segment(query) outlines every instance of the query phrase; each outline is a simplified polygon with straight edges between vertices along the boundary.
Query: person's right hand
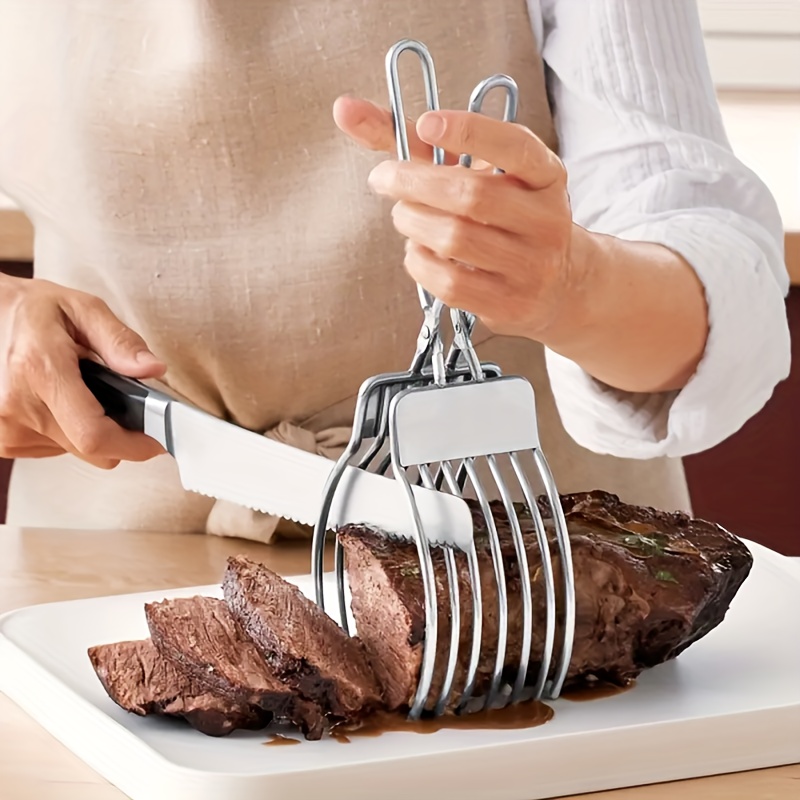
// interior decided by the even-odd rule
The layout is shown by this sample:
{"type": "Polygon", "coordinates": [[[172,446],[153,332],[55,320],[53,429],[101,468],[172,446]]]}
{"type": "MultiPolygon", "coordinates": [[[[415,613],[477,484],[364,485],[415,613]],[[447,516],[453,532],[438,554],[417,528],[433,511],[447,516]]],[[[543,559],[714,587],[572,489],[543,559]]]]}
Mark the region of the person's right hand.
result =
{"type": "Polygon", "coordinates": [[[143,434],[124,430],[108,417],[82,380],[78,360],[96,354],[110,368],[126,376],[142,379],[161,377],[167,368],[149,350],[140,336],[125,326],[99,298],[42,280],[16,278],[0,275],[0,458],[35,458],[70,453],[98,467],[111,469],[122,460],[143,461],[165,452],[157,442],[143,434]]]}

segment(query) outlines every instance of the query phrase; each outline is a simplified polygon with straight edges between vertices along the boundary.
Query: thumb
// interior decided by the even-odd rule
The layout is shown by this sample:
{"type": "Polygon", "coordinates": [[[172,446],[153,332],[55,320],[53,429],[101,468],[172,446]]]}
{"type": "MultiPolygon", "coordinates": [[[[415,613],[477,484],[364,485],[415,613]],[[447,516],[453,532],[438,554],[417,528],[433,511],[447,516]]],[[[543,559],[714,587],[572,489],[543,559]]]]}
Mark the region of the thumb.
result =
{"type": "Polygon", "coordinates": [[[159,378],[166,372],[166,365],[151,352],[142,337],[122,323],[101,299],[88,295],[79,295],[69,299],[65,310],[75,327],[73,337],[79,345],[86,347],[98,355],[108,367],[126,376],[134,378],[159,378]]]}
{"type": "Polygon", "coordinates": [[[359,144],[369,149],[392,152],[395,148],[392,119],[391,115],[368,101],[347,96],[340,96],[335,102],[333,108],[333,115],[334,121],[338,128],[353,139],[359,144]]]}
{"type": "MultiPolygon", "coordinates": [[[[374,151],[381,151],[396,154],[396,142],[392,114],[388,109],[382,108],[367,100],[341,95],[335,102],[333,108],[334,122],[340,130],[360,145],[374,151]]],[[[408,137],[410,153],[414,160],[425,161],[432,161],[432,147],[419,138],[414,123],[406,119],[405,124],[408,137]]],[[[449,152],[446,156],[446,163],[454,164],[458,159],[449,152]]]]}

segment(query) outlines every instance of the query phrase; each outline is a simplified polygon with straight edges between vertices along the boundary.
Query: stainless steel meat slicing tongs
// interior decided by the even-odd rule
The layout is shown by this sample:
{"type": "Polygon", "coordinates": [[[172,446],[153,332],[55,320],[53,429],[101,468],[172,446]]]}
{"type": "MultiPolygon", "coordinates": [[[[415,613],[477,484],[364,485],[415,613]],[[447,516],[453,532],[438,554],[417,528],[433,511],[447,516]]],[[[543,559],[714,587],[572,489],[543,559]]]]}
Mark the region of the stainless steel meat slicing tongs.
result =
{"type": "MultiPolygon", "coordinates": [[[[312,563],[318,603],[324,607],[323,556],[329,520],[350,469],[392,476],[403,489],[408,509],[408,526],[401,536],[416,542],[424,591],[425,633],[420,681],[409,715],[415,719],[431,706],[438,715],[448,709],[461,648],[461,600],[456,555],[462,552],[467,560],[471,598],[471,638],[465,686],[459,690],[459,712],[515,702],[527,696],[554,698],[560,694],[571,658],[575,619],[575,592],[570,545],[566,525],[554,479],[540,445],[533,387],[522,377],[502,376],[497,366],[480,362],[471,340],[475,318],[459,309],[449,309],[455,339],[446,359],[441,331],[442,302],[418,285],[423,321],[409,371],[375,376],[364,382],[358,396],[351,441],[329,477],[314,537],[312,563]],[[477,548],[472,526],[443,533],[430,525],[414,493],[421,487],[455,498],[471,495],[480,510],[488,536],[488,550],[477,548]],[[509,613],[506,574],[495,512],[501,508],[510,531],[522,595],[522,644],[519,653],[507,653],[509,613]],[[533,654],[534,607],[528,558],[516,497],[522,499],[533,521],[541,562],[545,619],[541,651],[533,654]],[[449,608],[451,633],[442,689],[436,698],[429,697],[437,664],[438,614],[437,577],[430,547],[442,549],[449,608]],[[490,648],[495,654],[490,689],[481,698],[473,697],[481,657],[484,616],[497,614],[498,639],[490,648]],[[496,584],[497,609],[484,608],[480,575],[480,559],[489,559],[496,584]],[[540,480],[551,509],[552,533],[547,530],[523,458],[529,461],[540,480]],[[553,545],[557,551],[558,570],[554,569],[553,545]],[[506,686],[510,666],[514,677],[506,686]]],[[[438,90],[432,57],[423,43],[404,39],[389,50],[385,62],[399,159],[410,158],[398,69],[399,56],[409,50],[421,60],[428,110],[438,110],[438,90]]],[[[516,119],[518,89],[511,77],[496,74],[477,85],[470,100],[469,111],[480,112],[485,96],[496,87],[506,90],[505,120],[516,119]]],[[[338,601],[342,624],[348,628],[344,554],[337,540],[334,553],[338,601]]],[[[444,152],[434,148],[434,164],[444,164],[444,152]]],[[[460,166],[471,167],[471,156],[462,155],[460,166]]]]}
{"type": "MultiPolygon", "coordinates": [[[[503,376],[497,366],[479,361],[471,339],[475,318],[459,309],[449,309],[455,341],[445,357],[441,328],[444,305],[421,286],[417,287],[424,318],[409,371],[375,376],[364,383],[359,391],[351,441],[338,463],[282,444],[217,418],[92,361],[81,361],[82,378],[109,415],[127,429],[141,431],[159,441],[176,460],[184,488],[315,527],[311,560],[318,603],[324,607],[323,557],[327,532],[353,523],[416,543],[424,592],[425,626],[420,678],[409,716],[415,718],[429,708],[441,714],[449,707],[459,660],[468,664],[463,687],[458,686],[458,711],[516,702],[526,695],[554,698],[560,694],[571,658],[575,619],[575,590],[569,539],[554,480],[539,442],[533,387],[521,377],[503,376]],[[522,637],[519,652],[508,652],[509,602],[507,579],[513,569],[520,585],[522,637]],[[451,634],[445,664],[437,663],[438,615],[440,606],[449,609],[451,634]],[[550,507],[552,527],[547,530],[529,477],[537,474],[550,507]],[[472,511],[464,498],[474,500],[475,516],[483,519],[488,545],[476,546],[472,511]],[[536,607],[525,544],[537,549],[536,607]],[[476,675],[486,673],[485,660],[493,664],[488,691],[476,694],[476,675]],[[466,560],[470,598],[460,598],[458,568],[466,560]],[[484,604],[482,580],[492,580],[497,607],[484,604]],[[523,502],[535,532],[524,535],[517,503],[523,502]],[[471,618],[471,638],[461,646],[461,619],[471,618]],[[498,622],[496,642],[484,635],[486,619],[498,622]],[[444,679],[438,696],[430,698],[435,669],[444,679]],[[443,569],[436,573],[431,547],[441,548],[443,569]],[[437,598],[437,582],[449,597],[437,598]],[[504,562],[503,543],[513,555],[504,562]],[[543,619],[542,630],[534,630],[535,620],[543,619]]],[[[422,63],[428,109],[438,109],[438,92],[433,63],[427,48],[417,41],[403,40],[389,50],[386,65],[399,159],[410,159],[397,61],[404,51],[414,52],[422,63]]],[[[516,119],[517,85],[506,75],[494,75],[476,86],[468,109],[480,113],[485,96],[496,87],[506,91],[505,120],[516,119]]],[[[338,539],[335,548],[336,585],[342,625],[348,627],[344,555],[338,539]]],[[[444,152],[434,149],[434,162],[444,164],[444,152]]],[[[463,155],[460,165],[470,167],[470,155],[463,155]]]]}
{"type": "MultiPolygon", "coordinates": [[[[109,416],[126,429],[142,432],[159,442],[176,460],[182,485],[188,490],[312,526],[318,523],[321,500],[335,464],[328,459],[278,442],[218,418],[131,378],[125,377],[94,361],[86,360],[80,363],[83,380],[109,416]]],[[[401,537],[408,528],[408,507],[394,480],[350,466],[340,476],[340,491],[326,513],[326,524],[333,530],[347,523],[371,524],[401,537]]],[[[469,512],[460,499],[422,487],[413,487],[414,498],[421,515],[436,537],[446,541],[453,535],[464,536],[472,529],[469,512]]]]}

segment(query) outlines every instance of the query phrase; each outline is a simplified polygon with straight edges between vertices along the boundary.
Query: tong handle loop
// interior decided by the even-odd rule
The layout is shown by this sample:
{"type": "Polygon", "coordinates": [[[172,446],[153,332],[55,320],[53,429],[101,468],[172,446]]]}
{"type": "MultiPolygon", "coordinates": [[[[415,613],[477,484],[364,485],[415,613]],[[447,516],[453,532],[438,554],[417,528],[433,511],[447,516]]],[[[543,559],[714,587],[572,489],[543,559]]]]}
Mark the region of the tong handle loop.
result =
{"type": "MultiPolygon", "coordinates": [[[[414,53],[421,63],[428,111],[439,110],[438,89],[433,58],[424,43],[410,39],[404,39],[392,46],[386,56],[385,62],[390,103],[399,160],[407,162],[411,159],[405,113],[399,77],[398,61],[401,55],[407,51],[414,53]]],[[[430,357],[432,364],[434,383],[442,386],[446,380],[444,357],[444,348],[441,336],[441,317],[444,306],[442,302],[418,283],[417,290],[424,317],[411,367],[412,372],[420,372],[430,357]]],[[[433,151],[433,164],[444,165],[445,156],[443,148],[435,147],[433,151]]]]}
{"type": "MultiPolygon", "coordinates": [[[[471,338],[476,320],[474,315],[459,309],[451,309],[451,319],[455,335],[454,341],[446,360],[446,369],[454,369],[462,353],[473,379],[483,381],[484,375],[471,338]]],[[[467,110],[476,113],[482,113],[483,104],[488,94],[495,89],[500,88],[505,90],[506,98],[503,121],[508,122],[515,122],[518,114],[519,90],[515,81],[506,74],[496,74],[481,81],[472,92],[467,110]]],[[[468,154],[461,154],[459,161],[460,166],[468,168],[472,167],[472,156],[468,154]]],[[[502,174],[502,170],[495,167],[494,174],[502,174]]]]}

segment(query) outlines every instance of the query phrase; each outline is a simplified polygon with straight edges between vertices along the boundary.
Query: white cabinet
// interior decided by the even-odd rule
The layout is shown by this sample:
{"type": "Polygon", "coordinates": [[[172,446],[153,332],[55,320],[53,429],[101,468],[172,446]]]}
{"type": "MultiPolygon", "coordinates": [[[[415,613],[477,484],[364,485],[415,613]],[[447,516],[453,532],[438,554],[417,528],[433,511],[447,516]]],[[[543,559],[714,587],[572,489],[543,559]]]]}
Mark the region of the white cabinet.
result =
{"type": "Polygon", "coordinates": [[[747,89],[800,90],[800,0],[698,0],[709,60],[716,85],[723,89],[747,89]]]}
{"type": "Polygon", "coordinates": [[[780,36],[789,35],[800,36],[800,0],[699,0],[698,4],[705,32],[713,34],[737,34],[747,36],[780,36]]]}

